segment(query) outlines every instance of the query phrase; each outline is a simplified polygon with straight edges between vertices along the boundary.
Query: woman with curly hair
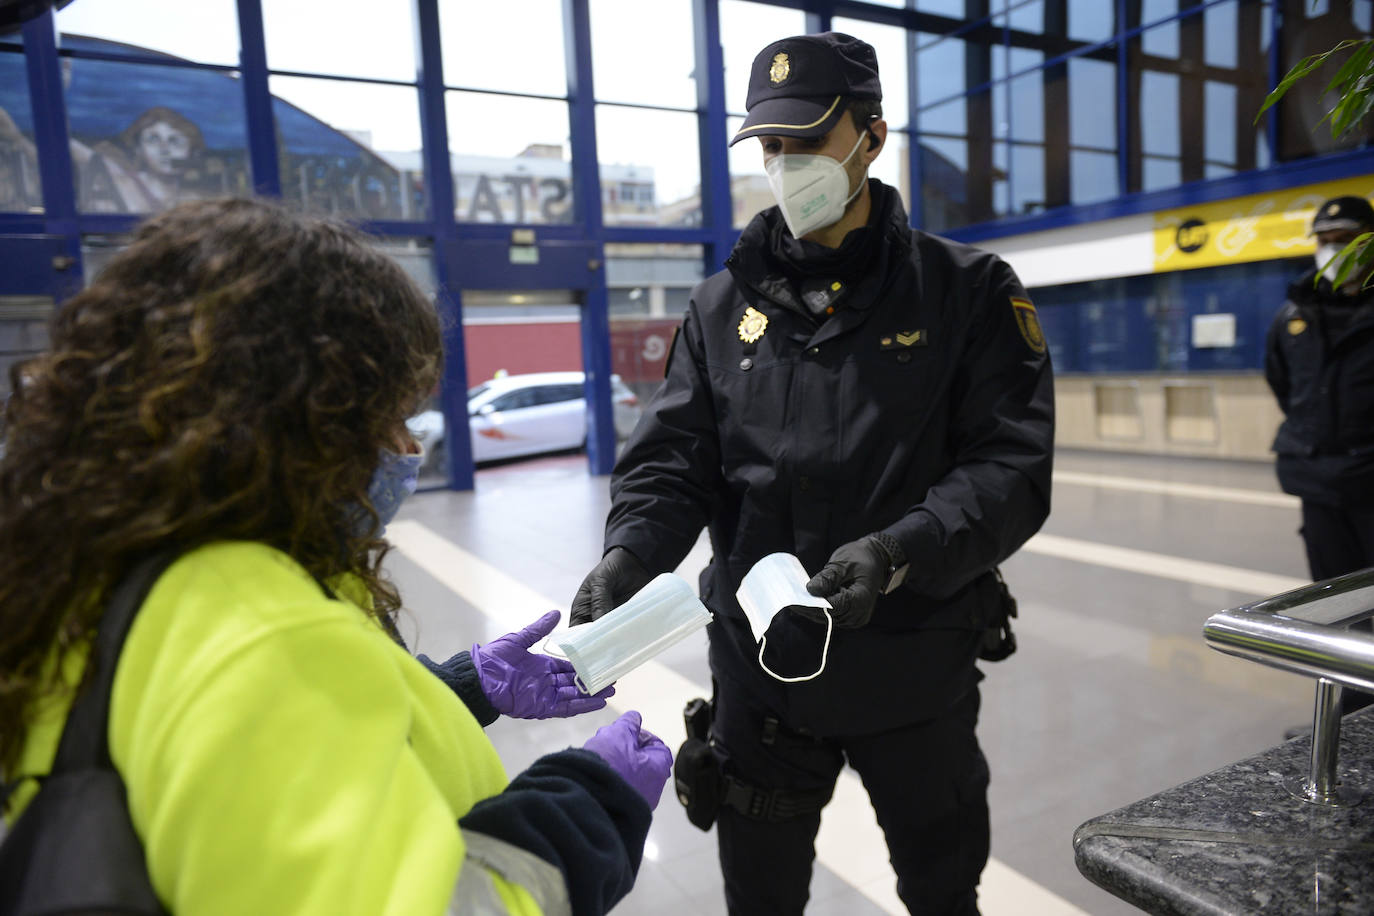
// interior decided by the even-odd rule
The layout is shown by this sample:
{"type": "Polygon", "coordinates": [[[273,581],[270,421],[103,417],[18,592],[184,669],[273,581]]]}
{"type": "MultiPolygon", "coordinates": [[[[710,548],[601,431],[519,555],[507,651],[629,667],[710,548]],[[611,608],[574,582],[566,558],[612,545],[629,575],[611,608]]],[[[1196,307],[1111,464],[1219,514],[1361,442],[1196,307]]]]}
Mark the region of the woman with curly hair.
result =
{"type": "Polygon", "coordinates": [[[93,282],[56,313],[50,350],[12,370],[0,480],[0,774],[9,788],[6,815],[18,818],[51,763],[109,592],[137,561],[170,548],[178,554],[139,609],[115,669],[107,737],[156,894],[171,913],[281,913],[604,912],[630,889],[671,756],[629,712],[578,748],[547,755],[509,782],[481,726],[501,713],[530,718],[576,714],[606,701],[578,695],[565,664],[525,651],[556,622],[557,616],[426,669],[394,637],[399,595],[382,575],[383,527],[413,484],[418,457],[403,422],[440,374],[441,332],[431,304],[394,264],[347,228],[254,200],[185,203],[151,220],[93,282]]]}

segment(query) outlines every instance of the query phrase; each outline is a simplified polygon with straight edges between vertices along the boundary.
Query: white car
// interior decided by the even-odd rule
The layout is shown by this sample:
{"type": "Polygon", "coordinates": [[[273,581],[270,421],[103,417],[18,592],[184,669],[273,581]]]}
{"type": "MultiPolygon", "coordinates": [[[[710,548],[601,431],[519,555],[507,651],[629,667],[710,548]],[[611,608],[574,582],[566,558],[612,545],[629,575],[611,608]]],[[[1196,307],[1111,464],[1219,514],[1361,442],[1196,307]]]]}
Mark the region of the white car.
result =
{"type": "MultiPolygon", "coordinates": [[[[581,448],[586,444],[586,407],[583,395],[584,372],[552,372],[505,376],[489,380],[467,391],[470,435],[474,463],[581,448]]],[[[408,429],[426,449],[425,469],[443,470],[444,421],[440,410],[426,410],[406,421],[408,429]]],[[[615,374],[610,378],[614,423],[618,440],[627,437],[638,421],[641,411],[637,396],[615,374]]]]}

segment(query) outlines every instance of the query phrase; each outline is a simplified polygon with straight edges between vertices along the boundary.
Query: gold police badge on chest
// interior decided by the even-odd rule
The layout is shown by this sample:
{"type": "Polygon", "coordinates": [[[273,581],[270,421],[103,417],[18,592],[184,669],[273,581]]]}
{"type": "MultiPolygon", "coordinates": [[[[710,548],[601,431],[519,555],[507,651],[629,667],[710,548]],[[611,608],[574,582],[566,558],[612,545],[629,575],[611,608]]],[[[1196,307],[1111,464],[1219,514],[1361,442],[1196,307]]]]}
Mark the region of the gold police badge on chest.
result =
{"type": "Polygon", "coordinates": [[[738,326],[739,339],[745,343],[753,343],[757,341],[763,336],[768,324],[768,317],[751,306],[747,308],[738,326]]]}
{"type": "Polygon", "coordinates": [[[1306,330],[1307,326],[1306,321],[1300,318],[1294,318],[1287,321],[1287,329],[1291,336],[1296,336],[1301,334],[1306,330]]]}

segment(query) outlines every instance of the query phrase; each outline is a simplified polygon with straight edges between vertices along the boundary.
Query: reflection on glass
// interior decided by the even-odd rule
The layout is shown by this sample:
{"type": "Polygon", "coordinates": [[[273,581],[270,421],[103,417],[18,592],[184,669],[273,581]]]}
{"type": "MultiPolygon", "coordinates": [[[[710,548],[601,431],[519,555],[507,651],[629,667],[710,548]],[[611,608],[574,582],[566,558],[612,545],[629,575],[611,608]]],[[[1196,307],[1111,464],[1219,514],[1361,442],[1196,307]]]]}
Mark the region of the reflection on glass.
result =
{"type": "MultiPolygon", "coordinates": [[[[763,168],[761,142],[756,138],[747,138],[729,149],[729,167],[731,176],[732,222],[733,228],[742,228],[760,211],[774,205],[775,201],[763,168]]],[[[732,117],[727,120],[727,135],[732,136],[743,123],[744,118],[732,117]]]]}
{"type": "Polygon", "coordinates": [[[1103,2],[1099,0],[1070,0],[1068,11],[1068,33],[1071,38],[1094,42],[1099,42],[1111,37],[1114,33],[1115,19],[1115,4],[1103,2]]]}
{"type": "MultiPolygon", "coordinates": [[[[1147,30],[1141,36],[1142,50],[1147,54],[1175,58],[1179,57],[1179,26],[1177,21],[1172,21],[1147,30]]],[[[1178,12],[1176,0],[1142,0],[1140,17],[1141,24],[1148,25],[1178,12]]]]}
{"type": "Polygon", "coordinates": [[[1239,34],[1238,9],[1237,0],[1228,1],[1208,8],[1204,11],[1205,63],[1209,66],[1228,68],[1235,68],[1238,62],[1237,45],[1237,38],[1239,34]]]}
{"type": "MultiPolygon", "coordinates": [[[[66,96],[71,149],[79,210],[97,213],[152,213],[182,201],[249,191],[242,89],[238,81],[226,73],[73,58],[66,96]]],[[[97,51],[111,47],[107,42],[67,37],[64,45],[97,51]]]]}
{"type": "Polygon", "coordinates": [[[471,0],[439,0],[440,34],[445,84],[451,87],[558,96],[566,96],[567,85],[561,0],[503,0],[499,3],[476,3],[471,0]],[[506,34],[513,23],[519,23],[519,55],[513,59],[510,47],[501,42],[474,40],[474,36],[506,34]]]}
{"type": "Polygon", "coordinates": [[[917,0],[916,8],[921,11],[961,18],[965,15],[965,0],[917,0]]]}
{"type": "Polygon", "coordinates": [[[700,172],[697,117],[692,113],[650,110],[599,104],[595,110],[604,222],[609,225],[701,226],[700,172]]]}
{"type": "Polygon", "coordinates": [[[536,224],[566,224],[574,219],[574,191],[571,178],[568,108],[565,102],[466,92],[447,93],[448,130],[455,191],[455,217],[462,222],[536,224]],[[473,125],[504,125],[500,131],[474,131],[473,125]]]}
{"type": "MultiPolygon", "coordinates": [[[[1014,140],[1041,141],[1045,140],[1045,113],[1044,90],[1045,71],[1037,70],[1010,81],[1010,135],[1014,140]]],[[[1055,127],[1062,130],[1063,124],[1055,127]]]]}
{"type": "Polygon", "coordinates": [[[1116,129],[1116,67],[1112,64],[1087,58],[1073,58],[1068,63],[1070,114],[1070,143],[1076,146],[1089,146],[1114,150],[1117,144],[1116,129]]]}
{"type": "Polygon", "coordinates": [[[1205,83],[1204,102],[1205,117],[1204,154],[1212,178],[1218,173],[1215,167],[1227,167],[1223,175],[1233,171],[1237,161],[1236,151],[1237,139],[1236,123],[1237,117],[1237,87],[1231,84],[1209,81],[1205,83]]]}
{"type": "Polygon", "coordinates": [[[1181,165],[1177,158],[1164,158],[1145,156],[1143,161],[1141,190],[1146,191],[1162,189],[1176,186],[1181,183],[1181,165]]]}
{"type": "Polygon", "coordinates": [[[24,55],[15,53],[0,53],[0,211],[39,213],[43,211],[38,155],[34,141],[34,130],[24,55]]]}
{"type": "Polygon", "coordinates": [[[123,46],[110,49],[121,53],[160,52],[203,63],[236,65],[239,61],[239,47],[237,13],[234,0],[198,0],[194,4],[181,0],[140,0],[135,7],[127,0],[120,2],[96,2],[86,1],[62,6],[55,14],[56,29],[64,35],[82,36],[116,42],[123,46]]]}
{"type": "Polygon", "coordinates": [[[922,202],[922,229],[937,233],[968,224],[968,200],[966,188],[968,146],[967,141],[921,136],[922,202]]]}
{"type": "Polygon", "coordinates": [[[692,288],[704,278],[703,249],[698,245],[656,244],[607,244],[605,251],[610,314],[611,370],[643,402],[661,385],[674,334],[687,307],[692,288]]]}
{"type": "Polygon", "coordinates": [[[1011,215],[1024,215],[1043,211],[1047,205],[1047,196],[1045,184],[1045,151],[1043,146],[1014,143],[1011,148],[1011,215]]]}
{"type": "Polygon", "coordinates": [[[405,87],[288,77],[269,78],[279,142],[279,166],[283,197],[311,211],[372,219],[423,219],[427,212],[422,175],[417,90],[405,87]]]}
{"type": "Polygon", "coordinates": [[[1002,17],[1010,28],[1035,34],[1042,34],[1045,30],[1045,17],[1044,0],[1008,0],[1007,4],[1008,12],[1006,16],[1002,17]]]}
{"type": "Polygon", "coordinates": [[[908,126],[907,47],[906,31],[898,27],[880,25],[863,21],[836,17],[832,22],[833,30],[853,35],[873,46],[877,57],[883,94],[882,103],[884,118],[891,127],[900,129],[908,126]]]}
{"type": "Polygon", "coordinates": [[[651,13],[643,0],[590,0],[593,82],[598,100],[695,109],[697,100],[694,70],[693,22],[691,0],[654,0],[651,13]],[[663,37],[658,40],[645,40],[646,33],[663,37]]]}
{"type": "Polygon", "coordinates": [[[416,79],[415,33],[411,0],[371,0],[342,4],[337,0],[261,0],[268,64],[272,69],[412,82],[416,79]]]}
{"type": "Polygon", "coordinates": [[[957,39],[942,39],[934,35],[918,34],[918,48],[916,56],[917,72],[917,101],[919,106],[923,107],[965,91],[965,43],[957,39]]]}
{"type": "Polygon", "coordinates": [[[729,112],[745,112],[749,76],[753,59],[765,46],[779,39],[805,33],[805,14],[801,11],[739,0],[720,0],[720,33],[725,76],[725,105],[729,112]]]}
{"type": "Polygon", "coordinates": [[[1145,153],[1178,156],[1180,151],[1179,114],[1179,78],[1176,74],[1153,71],[1142,73],[1138,104],[1138,112],[1142,148],[1145,153]]]}
{"type": "Polygon", "coordinates": [[[1116,197],[1119,193],[1119,186],[1116,155],[1111,154],[1073,150],[1070,155],[1071,200],[1073,204],[1091,203],[1116,197]]]}

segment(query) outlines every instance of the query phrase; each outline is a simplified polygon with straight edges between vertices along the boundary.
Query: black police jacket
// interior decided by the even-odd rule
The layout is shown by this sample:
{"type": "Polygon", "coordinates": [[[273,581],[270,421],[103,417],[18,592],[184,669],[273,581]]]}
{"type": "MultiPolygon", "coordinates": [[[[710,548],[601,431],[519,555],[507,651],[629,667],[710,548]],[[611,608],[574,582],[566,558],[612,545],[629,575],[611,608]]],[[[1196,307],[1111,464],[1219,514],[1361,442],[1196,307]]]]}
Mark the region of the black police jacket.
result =
{"type": "Polygon", "coordinates": [[[1314,288],[1315,267],[1290,287],[1287,300],[1276,315],[1266,339],[1265,375],[1284,415],[1273,444],[1280,483],[1285,491],[1319,503],[1358,507],[1374,506],[1374,293],[1366,291],[1356,298],[1335,293],[1325,278],[1314,288]]]}
{"type": "MultiPolygon", "coordinates": [[[[722,270],[696,287],[669,358],[665,381],[650,401],[614,470],[605,547],[627,547],[655,573],[675,569],[708,525],[714,557],[701,577],[701,597],[716,616],[710,628],[713,673],[783,696],[789,722],[822,733],[865,733],[914,720],[957,699],[976,680],[970,631],[982,629],[998,599],[991,571],[1039,529],[1050,507],[1054,399],[1050,363],[1033,307],[1010,267],[994,255],[911,229],[895,192],[869,272],[822,322],[797,300],[785,278],[770,271],[767,240],[780,216],[775,206],[753,218],[722,270]],[[880,598],[870,624],[860,629],[835,629],[824,674],[787,687],[761,674],[757,647],[734,594],[753,563],[775,551],[791,552],[814,575],[838,546],[878,530],[897,538],[911,564],[904,586],[880,598]],[[937,635],[960,630],[961,658],[930,657],[952,644],[937,635]]],[[[817,670],[826,628],[784,611],[769,629],[766,662],[777,673],[794,677],[817,670]]]]}

